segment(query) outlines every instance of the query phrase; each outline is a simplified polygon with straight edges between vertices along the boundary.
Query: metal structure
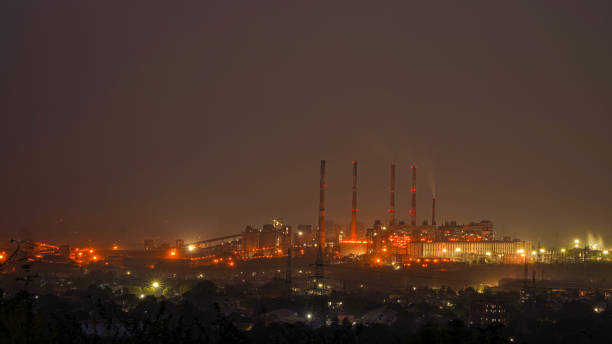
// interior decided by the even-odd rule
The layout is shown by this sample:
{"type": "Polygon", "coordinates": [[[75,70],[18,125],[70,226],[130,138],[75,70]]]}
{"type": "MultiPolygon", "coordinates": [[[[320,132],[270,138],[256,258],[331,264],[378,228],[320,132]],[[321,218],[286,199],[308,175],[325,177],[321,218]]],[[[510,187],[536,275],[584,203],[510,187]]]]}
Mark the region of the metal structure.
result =
{"type": "Polygon", "coordinates": [[[324,222],[325,216],[324,198],[325,194],[325,160],[321,160],[320,177],[320,193],[319,216],[319,224],[317,252],[315,263],[315,269],[313,277],[313,285],[310,289],[313,295],[322,295],[325,293],[324,282],[324,262],[325,232],[324,222]]]}
{"type": "Polygon", "coordinates": [[[320,192],[319,213],[318,224],[319,228],[318,233],[318,242],[320,247],[324,249],[326,241],[325,234],[325,191],[326,187],[325,180],[325,160],[321,160],[320,167],[320,192]]]}
{"type": "Polygon", "coordinates": [[[389,218],[389,225],[394,227],[395,223],[395,164],[391,163],[390,176],[390,197],[389,218]]]}
{"type": "Polygon", "coordinates": [[[227,236],[200,241],[190,244],[183,246],[188,248],[190,245],[194,245],[198,248],[209,248],[222,245],[224,244],[240,242],[242,239],[242,234],[237,234],[233,235],[227,236]]]}
{"type": "Polygon", "coordinates": [[[411,165],[412,175],[412,186],[411,190],[412,196],[411,208],[410,212],[411,218],[411,224],[412,226],[416,226],[416,177],[416,171],[417,167],[413,165],[412,167],[411,165]]]}
{"type": "Polygon", "coordinates": [[[350,229],[350,237],[349,237],[351,241],[357,240],[357,161],[352,161],[353,169],[353,174],[352,197],[352,213],[350,229]]]}
{"type": "MultiPolygon", "coordinates": [[[[312,283],[308,290],[312,297],[310,308],[317,314],[319,318],[325,321],[326,317],[326,304],[324,298],[329,292],[325,285],[324,264],[325,230],[324,224],[325,216],[325,209],[324,205],[325,193],[325,160],[321,160],[320,177],[320,192],[319,215],[319,228],[317,240],[317,253],[315,261],[315,266],[314,273],[311,277],[310,283],[312,283]]],[[[288,260],[288,264],[290,264],[290,260],[288,260]]]]}

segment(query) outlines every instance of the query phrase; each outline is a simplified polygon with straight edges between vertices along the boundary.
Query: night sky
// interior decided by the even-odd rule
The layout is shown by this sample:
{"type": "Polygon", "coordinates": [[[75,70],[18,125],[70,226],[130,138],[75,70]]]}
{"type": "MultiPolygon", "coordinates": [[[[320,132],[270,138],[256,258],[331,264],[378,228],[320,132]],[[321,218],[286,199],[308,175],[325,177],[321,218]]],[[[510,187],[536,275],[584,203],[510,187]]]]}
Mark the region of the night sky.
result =
{"type": "Polygon", "coordinates": [[[397,215],[408,220],[410,165],[419,165],[418,222],[429,218],[432,191],[438,195],[438,221],[455,219],[460,222],[488,219],[504,234],[557,246],[590,231],[612,243],[612,95],[612,4],[608,1],[383,2],[373,1],[74,1],[3,1],[0,5],[0,114],[0,181],[0,230],[4,239],[26,235],[61,243],[88,240],[140,244],[144,238],[192,240],[237,233],[248,224],[261,225],[279,216],[292,225],[317,223],[319,160],[328,160],[328,218],[343,225],[350,222],[351,160],[359,161],[359,221],[367,225],[387,216],[389,163],[397,163],[397,215]]]}

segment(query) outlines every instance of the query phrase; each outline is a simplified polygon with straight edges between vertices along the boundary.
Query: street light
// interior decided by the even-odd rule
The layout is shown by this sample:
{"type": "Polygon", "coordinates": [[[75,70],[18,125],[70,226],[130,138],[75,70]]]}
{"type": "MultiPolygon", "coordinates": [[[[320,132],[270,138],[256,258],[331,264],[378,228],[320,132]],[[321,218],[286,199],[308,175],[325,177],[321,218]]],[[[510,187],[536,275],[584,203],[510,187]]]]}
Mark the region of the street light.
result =
{"type": "Polygon", "coordinates": [[[155,280],[152,284],[153,289],[154,288],[158,288],[160,285],[160,283],[156,281],[155,280]]]}

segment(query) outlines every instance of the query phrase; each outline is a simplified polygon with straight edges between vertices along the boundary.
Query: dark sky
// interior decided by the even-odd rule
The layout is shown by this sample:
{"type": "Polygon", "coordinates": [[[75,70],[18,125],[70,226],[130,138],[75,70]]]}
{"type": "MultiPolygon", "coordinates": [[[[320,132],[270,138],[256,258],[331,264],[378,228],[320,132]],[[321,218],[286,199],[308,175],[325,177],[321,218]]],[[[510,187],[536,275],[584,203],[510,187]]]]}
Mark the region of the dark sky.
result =
{"type": "Polygon", "coordinates": [[[418,221],[428,218],[433,185],[437,191],[439,220],[492,220],[500,232],[554,245],[590,231],[612,242],[611,182],[612,168],[612,4],[608,1],[383,2],[373,1],[3,1],[0,5],[0,114],[0,153],[1,157],[0,228],[5,237],[31,233],[37,237],[60,242],[84,239],[140,243],[143,238],[190,240],[240,232],[248,224],[260,225],[280,216],[292,225],[317,222],[319,159],[328,160],[328,218],[344,225],[350,221],[351,160],[359,161],[359,220],[368,225],[387,216],[389,162],[397,162],[398,218],[408,219],[410,164],[419,165],[418,221]]]}

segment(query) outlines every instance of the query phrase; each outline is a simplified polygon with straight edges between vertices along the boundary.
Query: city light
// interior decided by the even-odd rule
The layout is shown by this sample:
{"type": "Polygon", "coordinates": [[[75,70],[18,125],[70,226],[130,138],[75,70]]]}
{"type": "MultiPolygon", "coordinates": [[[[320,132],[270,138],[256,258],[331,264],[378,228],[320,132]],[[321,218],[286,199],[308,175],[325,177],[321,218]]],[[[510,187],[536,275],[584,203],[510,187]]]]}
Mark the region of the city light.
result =
{"type": "Polygon", "coordinates": [[[146,298],[145,297],[145,294],[140,294],[139,298],[142,299],[146,298]]]}
{"type": "Polygon", "coordinates": [[[446,247],[445,249],[444,247],[442,250],[443,253],[446,253],[447,251],[446,247]]]}
{"type": "Polygon", "coordinates": [[[171,256],[175,256],[176,254],[176,253],[173,249],[170,253],[171,256]]]}
{"type": "Polygon", "coordinates": [[[487,257],[488,256],[491,256],[492,253],[490,252],[486,252],[487,257]]]}
{"type": "Polygon", "coordinates": [[[112,250],[118,250],[119,248],[119,246],[115,244],[112,246],[112,250]]]}
{"type": "Polygon", "coordinates": [[[455,250],[456,252],[460,252],[461,250],[460,246],[459,248],[458,246],[455,250]]]}
{"type": "Polygon", "coordinates": [[[189,245],[188,248],[189,251],[194,251],[195,249],[195,245],[189,245]]]}
{"type": "Polygon", "coordinates": [[[158,288],[160,285],[160,283],[156,281],[155,281],[150,285],[154,288],[158,288]]]}
{"type": "Polygon", "coordinates": [[[531,253],[532,255],[536,255],[538,253],[536,251],[532,251],[531,253]]]}
{"type": "Polygon", "coordinates": [[[526,251],[523,249],[518,249],[517,252],[517,254],[522,254],[526,251]]]}
{"type": "Polygon", "coordinates": [[[311,319],[312,318],[312,314],[310,313],[309,313],[306,315],[307,319],[311,319]]]}
{"type": "Polygon", "coordinates": [[[603,253],[605,255],[606,255],[610,252],[608,250],[604,250],[603,253]]]}
{"type": "Polygon", "coordinates": [[[566,251],[566,249],[565,248],[561,248],[560,252],[561,251],[563,253],[567,252],[566,251]]]}
{"type": "Polygon", "coordinates": [[[541,253],[545,253],[547,251],[543,248],[540,248],[539,252],[541,253]]]}

